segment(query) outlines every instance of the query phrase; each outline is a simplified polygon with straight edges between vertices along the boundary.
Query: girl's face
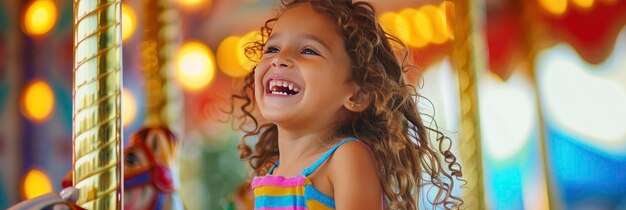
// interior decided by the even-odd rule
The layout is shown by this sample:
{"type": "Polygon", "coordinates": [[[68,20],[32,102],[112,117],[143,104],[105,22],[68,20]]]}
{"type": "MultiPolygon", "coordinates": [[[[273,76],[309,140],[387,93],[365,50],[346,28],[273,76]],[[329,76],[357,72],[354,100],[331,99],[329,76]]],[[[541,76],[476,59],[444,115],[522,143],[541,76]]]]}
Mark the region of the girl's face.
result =
{"type": "Polygon", "coordinates": [[[263,55],[255,70],[255,97],[263,117],[280,126],[306,126],[312,123],[323,125],[340,121],[347,112],[343,107],[357,89],[357,85],[349,80],[350,72],[350,59],[346,51],[336,23],[326,16],[315,11],[309,3],[302,3],[287,10],[279,17],[265,46],[263,55]]]}

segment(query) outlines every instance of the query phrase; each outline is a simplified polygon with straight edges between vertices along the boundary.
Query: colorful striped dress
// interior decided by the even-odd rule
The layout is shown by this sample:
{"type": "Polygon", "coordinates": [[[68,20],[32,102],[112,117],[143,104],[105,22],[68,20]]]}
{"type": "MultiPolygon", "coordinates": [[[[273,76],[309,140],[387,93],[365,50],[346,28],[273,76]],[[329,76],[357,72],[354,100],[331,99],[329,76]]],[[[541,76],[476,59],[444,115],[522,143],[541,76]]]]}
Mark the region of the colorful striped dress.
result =
{"type": "Polygon", "coordinates": [[[295,177],[285,177],[278,175],[272,175],[273,170],[279,164],[278,162],[268,171],[268,175],[260,177],[255,177],[252,182],[252,186],[255,197],[255,210],[304,210],[308,209],[315,210],[320,210],[335,209],[335,202],[333,198],[325,195],[319,191],[313,186],[311,181],[308,177],[332,155],[336,151],[338,147],[347,142],[357,140],[356,138],[347,138],[335,145],[311,166],[303,170],[300,174],[295,177]]]}

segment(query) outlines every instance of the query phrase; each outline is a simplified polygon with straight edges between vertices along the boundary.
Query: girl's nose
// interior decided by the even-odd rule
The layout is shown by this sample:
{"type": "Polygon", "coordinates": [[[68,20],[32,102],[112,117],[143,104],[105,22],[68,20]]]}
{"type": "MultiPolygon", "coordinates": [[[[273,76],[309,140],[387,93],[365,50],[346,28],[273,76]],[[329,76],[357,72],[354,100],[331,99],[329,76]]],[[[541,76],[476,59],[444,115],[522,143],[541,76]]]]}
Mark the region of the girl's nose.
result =
{"type": "Polygon", "coordinates": [[[292,66],[293,65],[292,61],[288,58],[284,57],[284,55],[276,55],[272,61],[272,64],[271,62],[272,67],[284,68],[288,68],[292,66]]]}

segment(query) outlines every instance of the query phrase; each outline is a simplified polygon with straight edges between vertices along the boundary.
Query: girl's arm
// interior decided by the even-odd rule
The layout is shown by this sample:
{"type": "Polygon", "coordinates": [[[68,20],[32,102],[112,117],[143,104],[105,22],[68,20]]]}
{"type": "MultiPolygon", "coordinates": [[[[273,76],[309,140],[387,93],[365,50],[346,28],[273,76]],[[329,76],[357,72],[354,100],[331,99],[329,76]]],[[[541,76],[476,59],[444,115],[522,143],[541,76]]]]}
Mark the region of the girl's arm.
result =
{"type": "Polygon", "coordinates": [[[383,200],[381,184],[377,174],[374,157],[368,146],[361,142],[355,141],[348,142],[341,146],[334,154],[330,163],[330,179],[333,187],[336,209],[340,210],[359,209],[376,209],[378,210],[383,209],[383,200]]]}

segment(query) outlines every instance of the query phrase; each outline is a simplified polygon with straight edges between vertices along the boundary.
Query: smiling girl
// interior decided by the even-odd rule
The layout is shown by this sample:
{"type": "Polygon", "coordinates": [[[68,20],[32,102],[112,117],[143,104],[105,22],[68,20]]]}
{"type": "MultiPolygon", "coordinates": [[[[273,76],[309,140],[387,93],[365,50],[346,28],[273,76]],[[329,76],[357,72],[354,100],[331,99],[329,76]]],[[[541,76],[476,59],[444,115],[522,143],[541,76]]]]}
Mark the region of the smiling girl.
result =
{"type": "Polygon", "coordinates": [[[448,146],[450,140],[440,132],[424,125],[415,100],[419,97],[414,88],[403,80],[404,66],[394,55],[391,42],[402,43],[383,31],[370,4],[345,0],[296,0],[284,3],[284,9],[278,17],[268,20],[262,30],[263,39],[247,48],[246,53],[251,56],[261,55],[253,72],[245,78],[245,84],[240,93],[232,96],[233,102],[240,100],[244,102],[239,107],[240,112],[230,111],[240,119],[240,128],[246,133],[239,147],[242,158],[248,160],[256,175],[251,184],[254,192],[256,209],[416,209],[421,198],[420,188],[431,187],[435,192],[429,201],[438,208],[457,209],[464,202],[451,191],[462,175],[460,167],[448,146]],[[253,150],[246,142],[247,137],[259,137],[253,150]],[[258,107],[263,120],[253,114],[258,107]],[[247,129],[247,122],[252,122],[253,129],[247,129]],[[431,132],[435,138],[431,141],[431,132]]]}

